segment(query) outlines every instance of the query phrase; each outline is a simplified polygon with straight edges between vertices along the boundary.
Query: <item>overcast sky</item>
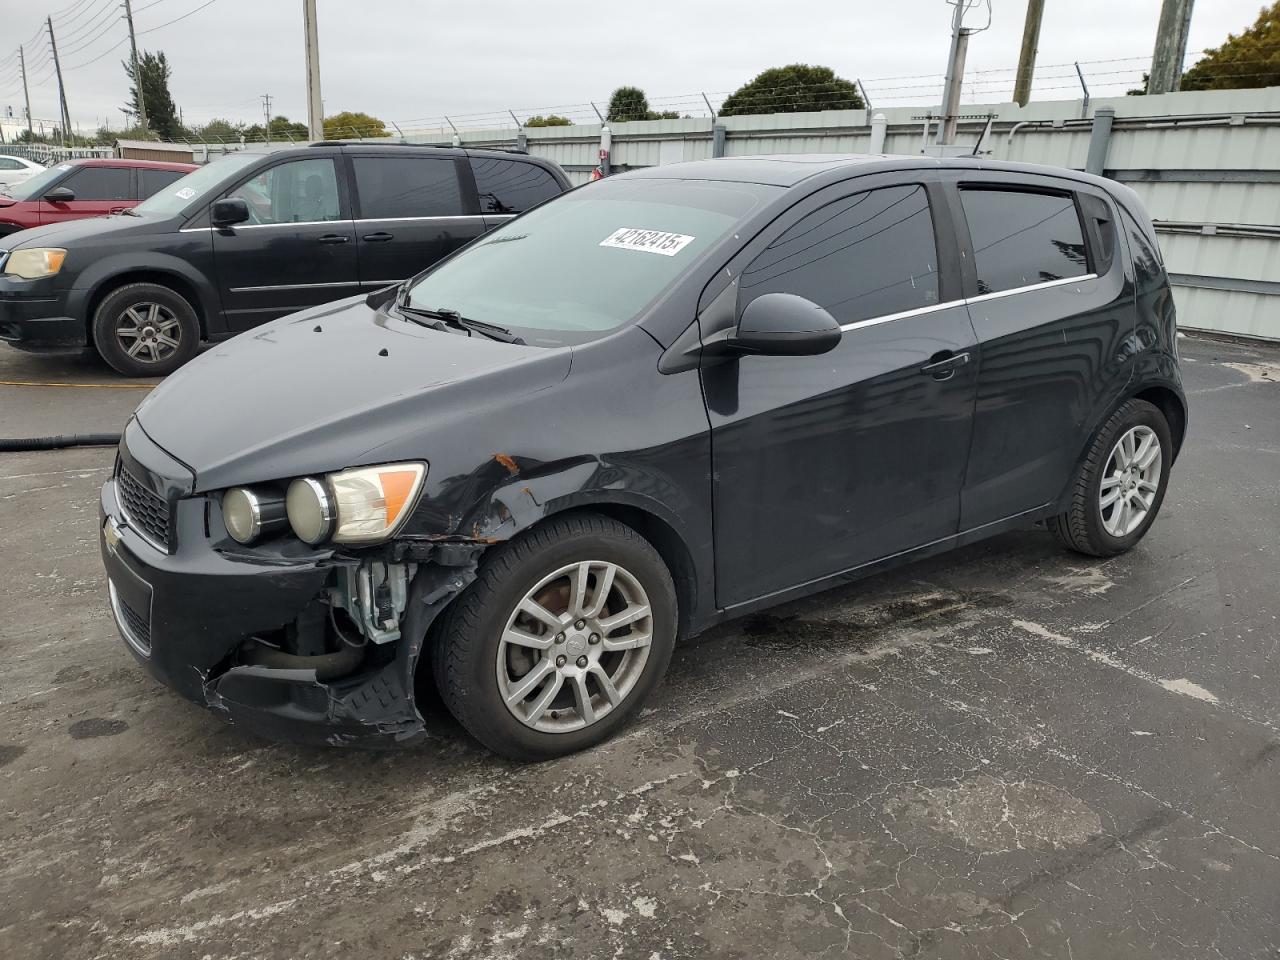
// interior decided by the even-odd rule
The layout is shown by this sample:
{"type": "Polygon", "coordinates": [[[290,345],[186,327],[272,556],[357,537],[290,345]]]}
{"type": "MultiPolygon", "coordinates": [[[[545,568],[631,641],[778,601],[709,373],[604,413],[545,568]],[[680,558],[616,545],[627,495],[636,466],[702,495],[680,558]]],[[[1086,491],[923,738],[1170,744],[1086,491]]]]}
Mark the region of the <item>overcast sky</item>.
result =
{"type": "MultiPolygon", "coordinates": [[[[947,51],[950,9],[943,0],[793,0],[782,3],[741,0],[648,0],[641,2],[490,0],[486,3],[397,0],[318,0],[322,83],[326,113],[361,109],[409,129],[438,124],[446,113],[461,126],[483,124],[485,114],[513,109],[522,116],[555,108],[576,119],[590,117],[589,99],[602,104],[617,84],[636,84],[647,91],[653,106],[705,114],[698,93],[705,90],[716,101],[764,68],[795,62],[828,65],[842,76],[863,78],[877,107],[938,103],[947,51]]],[[[254,122],[262,117],[261,93],[273,96],[272,113],[306,121],[301,0],[133,0],[140,48],[165,51],[172,67],[171,90],[188,124],[217,117],[254,122]]],[[[33,114],[40,119],[59,115],[43,17],[52,11],[72,119],[88,131],[106,119],[119,128],[127,83],[119,62],[129,49],[118,0],[0,0],[0,111],[11,105],[20,115],[21,89],[14,52],[26,42],[33,114]]],[[[1161,0],[1048,0],[1040,44],[1037,99],[1070,99],[1079,95],[1071,62],[1081,61],[1094,96],[1122,94],[1149,64],[1161,0]]],[[[991,29],[971,39],[966,102],[1002,102],[1010,100],[1026,0],[992,0],[991,29]]],[[[1214,46],[1253,23],[1263,0],[1199,0],[1192,22],[1190,50],[1214,46]]],[[[987,20],[985,1],[965,22],[979,26],[987,20]]]]}

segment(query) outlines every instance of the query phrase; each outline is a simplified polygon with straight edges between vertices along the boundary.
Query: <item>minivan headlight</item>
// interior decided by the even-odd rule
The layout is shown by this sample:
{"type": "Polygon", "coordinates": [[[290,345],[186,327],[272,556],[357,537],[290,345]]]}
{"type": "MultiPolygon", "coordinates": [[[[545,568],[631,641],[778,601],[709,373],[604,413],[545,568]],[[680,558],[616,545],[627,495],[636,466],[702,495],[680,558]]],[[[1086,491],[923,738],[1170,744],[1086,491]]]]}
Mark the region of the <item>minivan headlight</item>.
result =
{"type": "Polygon", "coordinates": [[[289,486],[286,499],[287,516],[294,533],[305,542],[315,545],[328,540],[338,543],[363,544],[379,542],[391,536],[407,518],[420,491],[427,471],[426,464],[412,462],[351,469],[319,478],[308,477],[295,480],[289,486]]]}
{"type": "Polygon", "coordinates": [[[66,250],[61,248],[25,248],[11,251],[4,266],[4,274],[27,279],[36,279],[55,275],[60,271],[66,256],[66,250]]]}

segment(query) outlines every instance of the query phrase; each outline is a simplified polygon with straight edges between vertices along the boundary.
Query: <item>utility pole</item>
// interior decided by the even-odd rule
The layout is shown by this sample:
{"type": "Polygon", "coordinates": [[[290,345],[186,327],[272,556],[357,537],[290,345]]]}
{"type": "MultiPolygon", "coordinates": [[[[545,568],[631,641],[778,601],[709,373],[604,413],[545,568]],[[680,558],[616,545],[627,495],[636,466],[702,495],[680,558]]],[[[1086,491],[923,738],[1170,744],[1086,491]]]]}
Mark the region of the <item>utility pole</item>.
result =
{"type": "Polygon", "coordinates": [[[148,124],[145,107],[142,78],[140,71],[139,63],[131,4],[131,0],[124,0],[125,14],[128,26],[132,55],[133,75],[136,93],[139,124],[146,131],[148,124]]]}
{"type": "Polygon", "coordinates": [[[303,0],[306,55],[308,119],[309,138],[314,141],[324,140],[323,113],[323,106],[321,97],[316,0],[303,0]]]}
{"type": "Polygon", "coordinates": [[[1028,4],[1015,85],[1014,100],[1019,106],[1026,106],[1029,101],[1044,8],[1044,0],[1028,0],[1028,4]]]}
{"type": "Polygon", "coordinates": [[[939,144],[953,144],[955,139],[965,62],[970,31],[963,28],[963,19],[968,0],[954,0],[955,10],[952,20],[952,38],[944,88],[943,116],[939,139],[939,144]]]}
{"type": "Polygon", "coordinates": [[[69,131],[70,123],[69,110],[67,103],[58,54],[52,25],[51,16],[46,19],[59,90],[60,106],[62,114],[61,124],[64,144],[69,131]]]}
{"type": "Polygon", "coordinates": [[[267,135],[268,141],[270,137],[270,125],[271,119],[270,106],[272,98],[270,94],[264,94],[260,96],[263,102],[264,114],[264,129],[267,135]]]}
{"type": "Polygon", "coordinates": [[[1185,60],[1191,15],[1194,0],[1164,0],[1159,20],[1151,70],[1149,76],[1148,93],[1155,95],[1179,90],[1185,60]]]}
{"type": "Polygon", "coordinates": [[[20,45],[19,49],[24,98],[26,107],[27,122],[29,137],[29,142],[34,143],[34,136],[32,116],[31,112],[25,64],[25,56],[23,48],[20,45]]]}

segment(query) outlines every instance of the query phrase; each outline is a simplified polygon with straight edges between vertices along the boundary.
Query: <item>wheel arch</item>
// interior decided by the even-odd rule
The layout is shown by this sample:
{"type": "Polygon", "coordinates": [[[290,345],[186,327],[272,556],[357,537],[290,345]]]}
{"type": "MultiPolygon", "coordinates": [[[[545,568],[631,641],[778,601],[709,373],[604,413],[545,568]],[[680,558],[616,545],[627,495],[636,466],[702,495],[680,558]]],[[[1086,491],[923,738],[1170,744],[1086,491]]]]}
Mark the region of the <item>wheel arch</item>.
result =
{"type": "Polygon", "coordinates": [[[1169,387],[1161,385],[1149,385],[1138,390],[1124,399],[1137,399],[1150,403],[1160,410],[1169,425],[1174,445],[1173,458],[1177,457],[1183,444],[1187,423],[1187,413],[1185,401],[1179,393],[1169,387]]]}
{"type": "Polygon", "coordinates": [[[161,267],[147,266],[124,270],[101,279],[92,287],[85,302],[84,316],[88,343],[93,344],[93,330],[95,313],[102,301],[118,288],[134,283],[152,283],[172,289],[190,304],[196,315],[200,328],[201,339],[207,339],[209,334],[207,308],[198,288],[190,279],[179,272],[161,267]]]}

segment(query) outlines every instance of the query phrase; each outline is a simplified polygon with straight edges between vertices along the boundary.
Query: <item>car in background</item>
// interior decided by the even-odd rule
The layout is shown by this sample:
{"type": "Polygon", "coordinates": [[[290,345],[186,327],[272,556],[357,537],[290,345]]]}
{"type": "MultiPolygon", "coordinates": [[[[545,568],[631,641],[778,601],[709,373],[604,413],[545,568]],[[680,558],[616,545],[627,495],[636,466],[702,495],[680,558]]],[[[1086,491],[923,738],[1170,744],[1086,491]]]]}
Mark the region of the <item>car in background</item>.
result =
{"type": "Polygon", "coordinates": [[[41,170],[0,197],[0,237],[22,230],[61,222],[124,212],[196,169],[196,165],[185,163],[105,158],[72,160],[41,170]]]}
{"type": "Polygon", "coordinates": [[[45,170],[44,165],[26,158],[0,154],[0,195],[8,192],[10,188],[15,187],[45,170]]]}
{"type": "Polygon", "coordinates": [[[419,145],[322,143],[265,153],[236,152],[204,166],[117,218],[47,226],[0,243],[0,339],[27,350],[90,345],[116,370],[129,376],[156,376],[171,372],[194,355],[201,340],[221,340],[298,310],[395,284],[415,275],[511,217],[570,189],[565,173],[555,164],[522,153],[419,145]]]}

